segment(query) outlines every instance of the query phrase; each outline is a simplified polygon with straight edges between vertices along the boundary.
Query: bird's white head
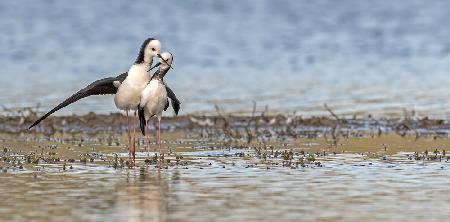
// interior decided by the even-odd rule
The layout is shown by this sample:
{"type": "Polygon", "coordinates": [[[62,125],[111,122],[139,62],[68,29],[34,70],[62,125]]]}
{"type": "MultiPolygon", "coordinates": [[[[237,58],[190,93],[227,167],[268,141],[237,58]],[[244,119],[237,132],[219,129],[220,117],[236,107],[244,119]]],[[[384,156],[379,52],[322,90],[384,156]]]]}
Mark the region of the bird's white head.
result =
{"type": "Polygon", "coordinates": [[[135,62],[137,64],[145,63],[150,64],[152,64],[152,61],[153,57],[160,55],[161,46],[161,42],[158,40],[153,38],[149,38],[144,41],[142,45],[138,56],[135,62]]]}
{"type": "Polygon", "coordinates": [[[163,52],[159,58],[159,62],[161,65],[160,64],[160,69],[166,69],[170,68],[172,64],[173,58],[172,54],[169,52],[163,52]]]}
{"type": "Polygon", "coordinates": [[[157,64],[150,68],[150,70],[155,69],[153,68],[159,67],[159,70],[163,70],[167,71],[169,69],[173,69],[172,65],[173,59],[173,57],[171,53],[167,52],[163,52],[163,53],[157,55],[159,59],[159,61],[157,64]]]}
{"type": "Polygon", "coordinates": [[[152,77],[153,80],[154,78],[162,80],[167,72],[168,72],[170,68],[172,68],[173,57],[171,53],[167,52],[164,52],[158,55],[159,59],[159,62],[153,67],[151,69],[155,68],[159,66],[159,68],[154,74],[152,77]]]}

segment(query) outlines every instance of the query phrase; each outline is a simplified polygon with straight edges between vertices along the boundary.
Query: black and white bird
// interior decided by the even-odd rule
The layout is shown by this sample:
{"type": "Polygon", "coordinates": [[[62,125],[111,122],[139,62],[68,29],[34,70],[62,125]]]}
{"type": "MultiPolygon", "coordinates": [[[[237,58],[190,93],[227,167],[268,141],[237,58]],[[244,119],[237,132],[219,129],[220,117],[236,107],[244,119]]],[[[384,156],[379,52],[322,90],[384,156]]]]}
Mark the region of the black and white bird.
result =
{"type": "Polygon", "coordinates": [[[29,128],[30,129],[55,112],[83,98],[94,95],[98,95],[115,94],[114,102],[117,108],[126,112],[126,117],[128,128],[128,139],[129,157],[133,156],[133,162],[135,157],[135,149],[134,136],[132,142],[131,135],[131,128],[129,118],[129,112],[134,110],[135,114],[141,100],[141,96],[142,92],[150,80],[149,72],[151,68],[153,57],[157,57],[161,58],[160,52],[161,48],[161,44],[159,40],[152,38],[147,38],[142,44],[137,58],[134,63],[127,72],[121,74],[115,77],[111,77],[98,80],[92,83],[86,87],[80,90],[55,107],[31,125],[29,128]]]}
{"type": "Polygon", "coordinates": [[[161,119],[163,111],[166,111],[169,106],[169,98],[175,113],[177,115],[180,108],[180,103],[171,89],[166,84],[163,79],[166,74],[169,70],[173,61],[173,57],[171,53],[167,52],[164,52],[159,59],[159,69],[155,72],[150,81],[143,91],[140,102],[138,112],[140,123],[141,132],[146,136],[147,142],[147,150],[149,153],[149,142],[148,123],[151,117],[156,116],[158,123],[157,142],[159,147],[160,155],[162,155],[161,145],[160,128],[161,119]]]}

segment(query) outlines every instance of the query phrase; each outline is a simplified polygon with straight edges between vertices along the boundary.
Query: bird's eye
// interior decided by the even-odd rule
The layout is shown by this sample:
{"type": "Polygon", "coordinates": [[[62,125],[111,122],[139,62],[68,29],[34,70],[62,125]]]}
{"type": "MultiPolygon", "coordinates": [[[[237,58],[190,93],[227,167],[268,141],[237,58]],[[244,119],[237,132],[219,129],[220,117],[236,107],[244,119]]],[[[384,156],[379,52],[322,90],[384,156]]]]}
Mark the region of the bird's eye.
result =
{"type": "Polygon", "coordinates": [[[156,51],[156,49],[154,48],[151,49],[152,51],[156,51]]]}

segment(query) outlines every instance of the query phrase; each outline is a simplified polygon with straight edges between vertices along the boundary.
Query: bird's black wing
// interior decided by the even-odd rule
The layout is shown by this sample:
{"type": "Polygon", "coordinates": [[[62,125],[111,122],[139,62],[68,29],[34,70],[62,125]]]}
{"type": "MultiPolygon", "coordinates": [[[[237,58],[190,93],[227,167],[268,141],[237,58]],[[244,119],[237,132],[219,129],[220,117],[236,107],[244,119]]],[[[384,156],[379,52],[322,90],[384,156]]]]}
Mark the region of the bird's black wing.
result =
{"type": "Polygon", "coordinates": [[[174,110],[176,115],[178,115],[178,113],[180,109],[180,105],[181,103],[177,98],[173,91],[166,85],[167,96],[171,99],[172,106],[174,110]]]}
{"type": "Polygon", "coordinates": [[[166,102],[164,109],[164,111],[168,111],[167,110],[169,106],[169,99],[167,99],[166,102]]]}
{"type": "Polygon", "coordinates": [[[115,94],[117,91],[117,87],[113,85],[115,81],[119,81],[120,83],[124,81],[128,74],[127,72],[126,72],[116,77],[111,77],[98,80],[92,83],[86,87],[80,90],[51,110],[31,125],[29,128],[30,129],[38,124],[52,114],[57,111],[83,98],[93,95],[98,95],[115,94]]]}
{"type": "Polygon", "coordinates": [[[140,126],[141,131],[144,136],[145,136],[145,129],[146,125],[145,114],[144,107],[140,107],[139,105],[138,110],[138,114],[140,126]]]}

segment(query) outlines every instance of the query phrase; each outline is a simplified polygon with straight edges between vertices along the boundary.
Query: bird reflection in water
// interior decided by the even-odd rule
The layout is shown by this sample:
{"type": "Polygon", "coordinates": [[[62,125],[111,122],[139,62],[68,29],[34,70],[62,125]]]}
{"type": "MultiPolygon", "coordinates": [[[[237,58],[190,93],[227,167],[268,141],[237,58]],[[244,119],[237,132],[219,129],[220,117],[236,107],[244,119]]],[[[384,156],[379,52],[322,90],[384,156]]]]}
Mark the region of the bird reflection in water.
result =
{"type": "Polygon", "coordinates": [[[147,168],[140,168],[139,174],[132,174],[132,171],[128,174],[126,183],[124,188],[125,192],[124,195],[119,195],[119,209],[124,212],[125,217],[130,221],[167,221],[169,208],[169,181],[172,179],[175,184],[179,177],[179,173],[174,172],[170,180],[167,174],[169,172],[163,172],[158,170],[154,171],[150,170],[147,168]]]}

